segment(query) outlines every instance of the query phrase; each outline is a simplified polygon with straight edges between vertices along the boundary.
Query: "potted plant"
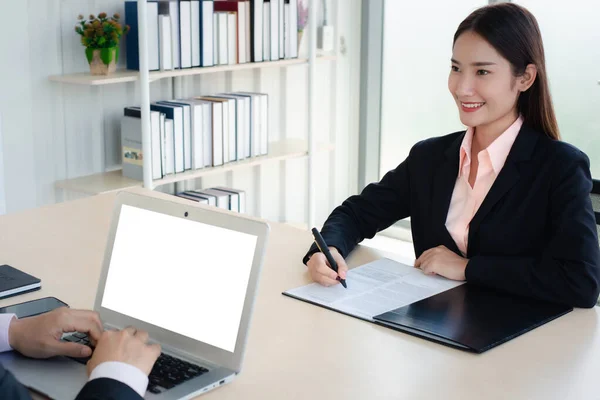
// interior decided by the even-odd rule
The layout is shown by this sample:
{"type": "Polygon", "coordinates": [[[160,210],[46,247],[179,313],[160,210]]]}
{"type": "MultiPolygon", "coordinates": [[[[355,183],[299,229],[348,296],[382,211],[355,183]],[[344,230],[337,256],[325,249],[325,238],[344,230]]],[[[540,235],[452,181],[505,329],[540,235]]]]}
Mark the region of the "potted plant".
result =
{"type": "Polygon", "coordinates": [[[90,68],[91,75],[107,75],[115,71],[119,55],[119,44],[121,37],[129,31],[129,26],[122,27],[119,14],[115,13],[112,17],[108,18],[106,13],[100,13],[97,18],[93,15],[89,15],[89,20],[85,20],[81,14],[78,18],[80,24],[75,27],[75,31],[81,36],[81,44],[86,47],[85,52],[90,68]]]}

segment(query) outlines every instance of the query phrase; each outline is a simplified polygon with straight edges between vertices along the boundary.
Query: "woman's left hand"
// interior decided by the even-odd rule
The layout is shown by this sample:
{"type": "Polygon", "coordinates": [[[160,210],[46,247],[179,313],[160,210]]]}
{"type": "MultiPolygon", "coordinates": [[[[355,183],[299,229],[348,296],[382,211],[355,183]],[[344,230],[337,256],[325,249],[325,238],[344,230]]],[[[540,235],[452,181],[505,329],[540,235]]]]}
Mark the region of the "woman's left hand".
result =
{"type": "Polygon", "coordinates": [[[415,262],[415,267],[422,269],[425,274],[430,275],[440,275],[453,280],[463,281],[466,280],[465,271],[467,264],[469,260],[460,256],[441,245],[423,252],[419,258],[415,262]]]}

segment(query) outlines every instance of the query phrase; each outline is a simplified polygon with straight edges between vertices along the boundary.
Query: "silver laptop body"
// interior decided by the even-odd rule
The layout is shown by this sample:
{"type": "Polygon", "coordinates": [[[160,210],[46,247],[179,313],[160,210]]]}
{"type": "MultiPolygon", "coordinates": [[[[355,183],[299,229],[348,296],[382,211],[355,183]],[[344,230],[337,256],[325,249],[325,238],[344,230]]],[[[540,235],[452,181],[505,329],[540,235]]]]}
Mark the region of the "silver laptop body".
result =
{"type": "MultiPolygon", "coordinates": [[[[268,224],[251,219],[189,205],[123,192],[117,196],[94,308],[99,314],[106,328],[120,329],[130,325],[148,331],[152,342],[160,343],[163,353],[206,368],[210,371],[157,394],[147,391],[144,398],[160,400],[189,399],[232,381],[241,369],[250,319],[269,229],[268,224]],[[162,312],[152,314],[149,318],[139,318],[114,310],[129,307],[138,314],[148,313],[146,303],[151,303],[156,298],[162,302],[156,307],[165,307],[162,312]],[[122,293],[124,277],[134,268],[141,268],[137,259],[147,252],[144,270],[152,272],[135,275],[136,282],[126,282],[127,293],[122,293]],[[139,285],[140,275],[154,275],[161,284],[153,297],[139,285]],[[158,249],[135,240],[142,232],[147,235],[149,230],[154,230],[145,240],[156,239],[167,248],[158,249]],[[215,288],[208,301],[196,301],[186,305],[180,300],[188,292],[195,299],[200,299],[209,288],[215,288]],[[182,329],[169,329],[147,320],[170,316],[170,326],[181,325],[182,329]],[[150,269],[147,265],[162,257],[180,261],[150,269]],[[240,276],[232,285],[230,280],[232,276],[240,276]],[[160,294],[170,290],[177,296],[160,294]],[[197,339],[203,335],[211,340],[205,341],[197,339]],[[204,284],[203,274],[211,275],[204,284]],[[146,298],[133,305],[138,297],[146,298]],[[191,286],[204,288],[190,291],[191,286]],[[224,300],[212,296],[227,296],[224,300]],[[166,251],[172,252],[172,256],[165,255],[166,251]],[[229,310],[222,315],[219,310],[229,310]],[[117,262],[119,258],[129,262],[117,262]]],[[[24,385],[53,399],[74,399],[88,379],[85,365],[65,357],[57,357],[46,360],[29,359],[15,352],[0,353],[0,362],[24,385]]]]}

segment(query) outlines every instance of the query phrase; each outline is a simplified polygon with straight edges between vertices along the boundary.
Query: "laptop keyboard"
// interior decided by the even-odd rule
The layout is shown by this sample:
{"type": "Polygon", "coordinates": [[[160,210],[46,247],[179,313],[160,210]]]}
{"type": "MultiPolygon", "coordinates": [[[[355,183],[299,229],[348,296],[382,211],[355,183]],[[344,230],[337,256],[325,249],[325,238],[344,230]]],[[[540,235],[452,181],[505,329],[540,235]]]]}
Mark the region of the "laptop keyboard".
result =
{"type": "MultiPolygon", "coordinates": [[[[87,335],[83,333],[75,333],[65,337],[61,340],[65,341],[83,344],[91,348],[93,352],[94,347],[90,341],[87,335]]],[[[68,357],[74,360],[83,364],[87,363],[91,357],[84,357],[80,358],[72,357],[68,357]]]]}
{"type": "MultiPolygon", "coordinates": [[[[149,377],[148,391],[156,394],[161,393],[178,385],[188,380],[209,372],[206,368],[187,362],[172,356],[161,353],[153,367],[149,377]]],[[[80,333],[75,333],[65,337],[62,340],[86,345],[93,349],[94,348],[86,334],[80,333]]],[[[70,357],[74,360],[83,364],[87,363],[91,357],[79,358],[70,357]]]]}

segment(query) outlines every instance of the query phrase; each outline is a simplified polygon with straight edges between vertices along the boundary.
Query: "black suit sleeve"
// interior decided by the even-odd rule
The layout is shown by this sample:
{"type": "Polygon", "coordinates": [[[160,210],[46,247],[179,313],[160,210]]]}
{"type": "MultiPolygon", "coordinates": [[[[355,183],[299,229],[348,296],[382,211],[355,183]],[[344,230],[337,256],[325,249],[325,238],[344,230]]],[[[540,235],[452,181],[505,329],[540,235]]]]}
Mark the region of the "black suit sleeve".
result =
{"type": "MultiPolygon", "coordinates": [[[[77,396],[76,400],[144,400],[131,387],[121,382],[112,379],[104,378],[100,378],[90,381],[85,385],[77,396]]],[[[27,388],[17,381],[10,371],[6,370],[0,363],[0,399],[23,400],[32,400],[31,396],[27,388]]]]}
{"type": "Polygon", "coordinates": [[[575,154],[571,153],[567,159],[557,162],[550,196],[549,223],[549,232],[548,239],[541,254],[529,257],[474,256],[469,260],[465,273],[467,281],[501,289],[506,291],[579,307],[592,308],[597,301],[600,289],[600,256],[594,215],[590,198],[592,183],[589,166],[589,158],[579,151],[575,154]]]}
{"type": "Polygon", "coordinates": [[[82,389],[76,398],[76,400],[142,400],[142,397],[130,387],[122,382],[107,378],[99,378],[88,382],[82,389]]]}
{"type": "Polygon", "coordinates": [[[15,378],[12,373],[7,370],[0,364],[0,399],[23,400],[32,400],[28,390],[19,382],[15,378]]]}
{"type": "MultiPolygon", "coordinates": [[[[339,206],[335,208],[326,221],[321,231],[322,236],[329,247],[335,247],[344,258],[350,253],[359,242],[366,238],[372,238],[378,232],[388,227],[397,221],[410,216],[410,186],[409,171],[412,154],[412,150],[408,158],[397,167],[386,174],[380,182],[370,184],[358,195],[351,196],[339,206]]],[[[319,250],[314,243],[302,260],[306,264],[311,255],[319,250]]]]}

